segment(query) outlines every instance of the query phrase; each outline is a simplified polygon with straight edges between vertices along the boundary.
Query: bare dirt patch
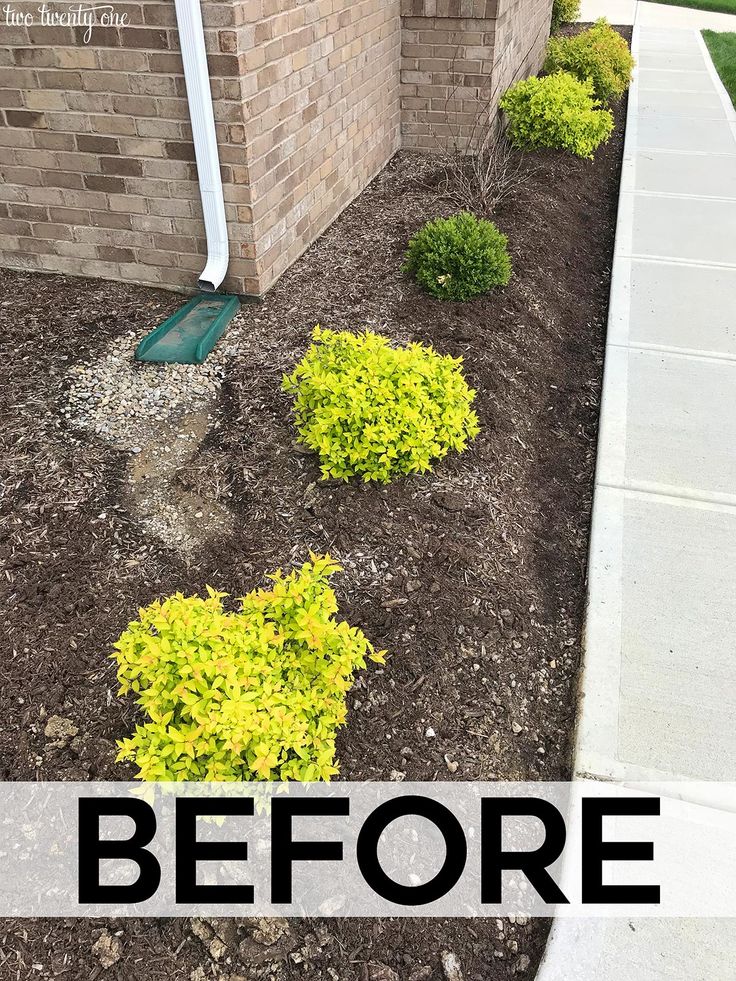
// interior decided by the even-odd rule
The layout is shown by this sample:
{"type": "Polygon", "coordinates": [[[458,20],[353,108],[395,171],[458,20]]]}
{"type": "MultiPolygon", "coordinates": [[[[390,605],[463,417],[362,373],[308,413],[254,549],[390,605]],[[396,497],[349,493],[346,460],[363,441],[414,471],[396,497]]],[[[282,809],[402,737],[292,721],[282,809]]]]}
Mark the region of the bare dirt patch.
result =
{"type": "MultiPolygon", "coordinates": [[[[7,779],[127,779],[133,771],[114,762],[114,741],[129,732],[137,716],[132,704],[116,698],[110,646],[140,605],[177,590],[200,592],[206,582],[237,595],[254,587],[272,568],[303,560],[308,549],[331,552],[346,568],[336,585],[342,613],[391,655],[385,670],[368,671],[350,695],[350,721],[338,744],[344,779],[563,779],[568,775],[606,315],[622,141],[623,106],[617,109],[617,133],[592,164],[551,153],[531,159],[538,172],[519,197],[504,204],[496,219],[510,239],[515,274],[508,289],[467,304],[448,304],[426,298],[398,269],[408,238],[427,219],[453,210],[436,192],[442,177],[420,156],[401,154],[266,298],[241,312],[243,342],[227,369],[217,421],[189,462],[175,472],[180,488],[213,505],[228,500],[235,524],[194,548],[188,561],[146,531],[128,497],[129,454],[76,429],[62,412],[69,366],[132,329],[142,334],[175,309],[181,298],[123,285],[0,272],[0,386],[2,487],[0,592],[4,629],[0,778],[7,779]],[[303,354],[316,322],[337,329],[371,326],[402,342],[420,340],[464,359],[483,430],[467,453],[444,460],[433,474],[384,486],[320,484],[315,459],[295,451],[289,399],[279,391],[280,377],[303,354]],[[44,729],[51,715],[66,720],[79,731],[70,740],[48,738],[44,729]]],[[[61,977],[126,981],[286,978],[380,981],[442,979],[442,951],[454,953],[467,981],[531,977],[544,947],[545,922],[410,920],[291,922],[272,944],[255,921],[190,928],[187,921],[13,921],[0,925],[0,979],[61,977]]]]}
{"type": "Polygon", "coordinates": [[[160,424],[147,434],[140,451],[129,457],[128,484],[132,509],[145,529],[160,540],[177,548],[188,560],[211,539],[230,536],[234,517],[224,504],[211,493],[197,493],[195,480],[188,480],[179,473],[193,467],[195,474],[201,466],[198,451],[212,425],[212,416],[207,405],[179,417],[175,426],[160,424]]]}

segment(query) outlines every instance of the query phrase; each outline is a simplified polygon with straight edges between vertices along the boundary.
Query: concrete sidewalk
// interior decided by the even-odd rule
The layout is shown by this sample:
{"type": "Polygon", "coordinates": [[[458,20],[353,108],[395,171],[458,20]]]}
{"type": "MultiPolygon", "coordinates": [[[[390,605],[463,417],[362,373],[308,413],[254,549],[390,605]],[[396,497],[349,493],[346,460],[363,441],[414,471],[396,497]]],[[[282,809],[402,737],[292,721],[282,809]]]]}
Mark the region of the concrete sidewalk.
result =
{"type": "MultiPolygon", "coordinates": [[[[707,808],[736,811],[736,799],[714,786],[706,793],[688,782],[736,780],[736,355],[736,116],[698,31],[645,26],[637,20],[632,41],[637,67],[630,97],[612,284],[590,558],[588,607],[574,774],[622,783],[682,781],[678,796],[707,808]]],[[[559,920],[555,924],[539,981],[722,981],[736,977],[736,920],[559,920]]],[[[610,4],[603,4],[612,23],[619,19],[610,4]]]]}
{"type": "Polygon", "coordinates": [[[643,0],[582,0],[580,21],[589,22],[604,17],[612,24],[629,25],[636,23],[643,28],[688,29],[712,29],[718,31],[736,31],[736,15],[712,12],[664,4],[643,2],[643,0]]]}

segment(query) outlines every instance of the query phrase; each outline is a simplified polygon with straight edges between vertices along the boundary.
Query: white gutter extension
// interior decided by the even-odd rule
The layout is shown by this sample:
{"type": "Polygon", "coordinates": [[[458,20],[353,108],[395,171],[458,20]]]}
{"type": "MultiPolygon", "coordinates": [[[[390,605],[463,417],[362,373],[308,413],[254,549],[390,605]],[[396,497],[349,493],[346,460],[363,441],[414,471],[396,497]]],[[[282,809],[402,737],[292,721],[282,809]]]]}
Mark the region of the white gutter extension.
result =
{"type": "Polygon", "coordinates": [[[228,237],[216,134],[200,4],[199,0],[175,0],[176,14],[196,160],[197,172],[204,218],[208,253],[206,265],[198,280],[199,289],[211,292],[216,291],[225,277],[229,261],[228,237]]]}

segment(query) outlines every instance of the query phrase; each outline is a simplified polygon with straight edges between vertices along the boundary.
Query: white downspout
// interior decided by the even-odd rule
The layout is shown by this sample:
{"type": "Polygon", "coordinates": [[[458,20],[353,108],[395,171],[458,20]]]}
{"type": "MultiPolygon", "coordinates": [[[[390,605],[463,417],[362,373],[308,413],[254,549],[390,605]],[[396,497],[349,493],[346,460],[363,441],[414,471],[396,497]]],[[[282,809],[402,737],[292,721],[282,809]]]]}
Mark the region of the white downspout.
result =
{"type": "Polygon", "coordinates": [[[206,291],[216,291],[226,275],[229,259],[228,238],[217,142],[200,4],[199,0],[175,0],[176,15],[194,145],[199,186],[204,218],[208,253],[206,265],[198,280],[199,288],[206,291]]]}

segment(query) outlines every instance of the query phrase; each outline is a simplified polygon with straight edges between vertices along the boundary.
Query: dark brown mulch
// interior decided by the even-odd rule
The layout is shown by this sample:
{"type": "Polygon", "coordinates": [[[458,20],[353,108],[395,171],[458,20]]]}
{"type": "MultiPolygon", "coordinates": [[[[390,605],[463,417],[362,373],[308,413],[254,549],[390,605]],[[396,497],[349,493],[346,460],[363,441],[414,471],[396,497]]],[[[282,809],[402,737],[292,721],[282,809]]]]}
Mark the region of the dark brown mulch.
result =
{"type": "MultiPolygon", "coordinates": [[[[617,108],[617,133],[592,164],[554,153],[529,158],[535,174],[517,197],[503,205],[495,219],[510,239],[515,274],[508,289],[468,304],[444,304],[422,295],[399,271],[407,239],[426,219],[451,210],[439,197],[432,162],[400,154],[261,303],[245,307],[248,343],[230,370],[223,399],[227,425],[204,444],[208,464],[180,477],[206,495],[208,473],[224,473],[238,519],[235,535],[202,550],[190,564],[143,534],[126,508],[123,455],[72,430],[58,413],[65,368],[131,328],[143,331],[177,306],[178,298],[149,289],[0,271],[0,397],[3,495],[0,582],[6,640],[2,656],[0,778],[7,779],[127,779],[132,770],[114,763],[114,741],[129,731],[136,714],[129,703],[117,700],[109,647],[139,606],[175,590],[198,591],[208,582],[238,595],[258,584],[269,569],[303,560],[308,549],[331,552],[346,568],[335,584],[343,615],[391,653],[386,669],[365,672],[351,694],[350,722],[338,741],[344,779],[431,779],[565,779],[569,771],[604,336],[625,108],[617,108]],[[384,486],[319,484],[315,460],[294,451],[288,399],[279,392],[280,376],[303,352],[316,322],[335,328],[377,327],[398,341],[420,340],[464,359],[483,430],[467,453],[443,461],[432,475],[384,486]],[[43,718],[53,713],[74,720],[81,734],[65,749],[47,749],[43,718]]],[[[496,921],[294,921],[284,951],[303,951],[270,970],[253,963],[252,924],[244,924],[227,966],[216,967],[183,920],[108,922],[122,933],[122,957],[104,976],[119,981],[187,978],[201,964],[206,978],[231,976],[380,981],[385,964],[403,979],[441,978],[440,951],[457,953],[468,981],[533,975],[548,928],[542,921],[496,927],[496,921]]],[[[105,924],[100,921],[13,921],[0,925],[0,979],[38,977],[96,978],[101,970],[91,947],[105,924]]]]}

